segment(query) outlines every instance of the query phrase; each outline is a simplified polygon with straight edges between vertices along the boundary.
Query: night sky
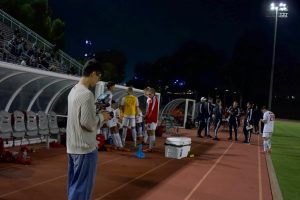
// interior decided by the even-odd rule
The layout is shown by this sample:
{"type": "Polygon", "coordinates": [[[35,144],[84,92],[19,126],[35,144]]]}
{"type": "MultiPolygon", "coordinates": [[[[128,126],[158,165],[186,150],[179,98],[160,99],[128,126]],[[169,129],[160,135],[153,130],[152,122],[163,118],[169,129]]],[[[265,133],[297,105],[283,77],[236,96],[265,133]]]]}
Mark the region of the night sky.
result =
{"type": "MultiPolygon", "coordinates": [[[[273,38],[274,19],[266,17],[267,16],[269,1],[251,0],[133,0],[89,0],[85,1],[81,0],[49,0],[49,6],[53,11],[53,16],[62,18],[66,22],[65,41],[65,51],[75,58],[83,57],[86,39],[91,40],[95,51],[99,51],[109,49],[117,49],[122,51],[126,54],[128,59],[126,79],[130,79],[133,74],[133,70],[135,63],[140,61],[147,62],[153,62],[159,57],[172,54],[184,42],[191,40],[207,43],[216,49],[224,51],[225,54],[229,59],[236,44],[236,43],[243,34],[252,28],[258,26],[263,27],[273,38]]],[[[287,44],[290,51],[297,57],[300,50],[300,14],[299,3],[295,0],[284,1],[288,4],[289,12],[289,18],[280,20],[278,26],[278,41],[287,44]]]]}

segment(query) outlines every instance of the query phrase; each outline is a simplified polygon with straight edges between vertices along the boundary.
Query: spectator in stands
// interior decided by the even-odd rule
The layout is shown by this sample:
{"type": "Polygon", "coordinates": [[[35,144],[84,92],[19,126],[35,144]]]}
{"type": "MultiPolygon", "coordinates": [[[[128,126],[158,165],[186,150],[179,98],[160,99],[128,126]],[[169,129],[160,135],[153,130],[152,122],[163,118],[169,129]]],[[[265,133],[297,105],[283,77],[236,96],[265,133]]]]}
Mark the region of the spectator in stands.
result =
{"type": "Polygon", "coordinates": [[[1,49],[4,45],[4,34],[2,30],[0,30],[0,47],[1,49]]]}
{"type": "Polygon", "coordinates": [[[4,33],[1,29],[0,31],[0,39],[3,40],[4,40],[4,33]]]}
{"type": "Polygon", "coordinates": [[[26,61],[23,59],[20,64],[23,66],[26,66],[26,61]]]}
{"type": "MultiPolygon", "coordinates": [[[[34,43],[28,48],[27,40],[22,36],[22,34],[18,28],[13,31],[13,35],[11,39],[6,41],[2,30],[0,30],[0,44],[0,49],[2,53],[2,60],[8,61],[9,60],[15,62],[24,64],[26,61],[27,66],[31,66],[52,71],[56,71],[59,69],[64,69],[61,71],[67,71],[67,67],[63,68],[55,58],[55,45],[52,50],[48,51],[43,51],[38,47],[36,42],[34,43]]],[[[67,73],[76,74],[75,70],[67,73]]]]}
{"type": "Polygon", "coordinates": [[[97,82],[100,80],[102,73],[102,69],[101,64],[94,59],[93,59],[86,62],[83,69],[83,75],[78,84],[75,85],[70,92],[68,98],[68,109],[67,132],[67,150],[69,162],[68,173],[68,200],[90,200],[95,179],[98,156],[96,136],[98,127],[106,121],[112,118],[110,116],[107,112],[96,113],[95,98],[93,93],[88,89],[95,87],[97,82]]]}
{"type": "Polygon", "coordinates": [[[4,34],[2,30],[0,30],[0,51],[3,52],[2,49],[4,46],[4,34]]]}

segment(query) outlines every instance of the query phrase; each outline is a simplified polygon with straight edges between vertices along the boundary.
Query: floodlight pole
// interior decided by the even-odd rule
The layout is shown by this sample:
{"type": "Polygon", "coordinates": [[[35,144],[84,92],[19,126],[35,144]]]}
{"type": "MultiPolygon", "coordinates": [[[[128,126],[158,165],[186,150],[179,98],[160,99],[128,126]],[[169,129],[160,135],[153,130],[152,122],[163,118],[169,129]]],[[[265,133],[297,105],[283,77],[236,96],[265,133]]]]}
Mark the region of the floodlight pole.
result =
{"type": "Polygon", "coordinates": [[[271,71],[270,83],[269,94],[268,107],[271,111],[272,106],[272,102],[273,88],[274,71],[275,63],[276,46],[277,30],[278,14],[278,8],[276,8],[275,11],[276,12],[275,19],[274,35],[273,48],[272,64],[271,71]]]}

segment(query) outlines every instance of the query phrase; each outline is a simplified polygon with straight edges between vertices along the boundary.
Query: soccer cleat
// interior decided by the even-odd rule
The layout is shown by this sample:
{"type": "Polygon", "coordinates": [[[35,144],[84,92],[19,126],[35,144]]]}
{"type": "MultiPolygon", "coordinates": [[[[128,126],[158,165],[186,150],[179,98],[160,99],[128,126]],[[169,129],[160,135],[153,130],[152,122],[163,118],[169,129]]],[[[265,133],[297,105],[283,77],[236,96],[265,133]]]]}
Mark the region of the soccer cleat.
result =
{"type": "Polygon", "coordinates": [[[268,151],[269,155],[270,154],[272,153],[272,149],[270,148],[268,151]]]}

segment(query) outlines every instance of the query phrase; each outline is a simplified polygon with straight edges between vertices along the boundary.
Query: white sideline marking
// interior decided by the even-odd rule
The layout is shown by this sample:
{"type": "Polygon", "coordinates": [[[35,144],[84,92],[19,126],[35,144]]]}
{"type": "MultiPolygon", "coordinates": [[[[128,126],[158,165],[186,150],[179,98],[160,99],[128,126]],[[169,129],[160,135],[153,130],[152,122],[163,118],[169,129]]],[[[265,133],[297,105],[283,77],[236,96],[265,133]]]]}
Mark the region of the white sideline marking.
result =
{"type": "MultiPolygon", "coordinates": [[[[104,198],[113,193],[121,189],[138,179],[158,169],[162,167],[170,162],[174,160],[174,159],[170,160],[169,160],[154,168],[150,170],[149,170],[142,174],[127,182],[114,189],[109,192],[108,192],[105,194],[95,199],[95,200],[99,200],[104,198]]],[[[199,144],[195,146],[191,149],[194,149],[201,145],[199,144]]]]}
{"type": "Polygon", "coordinates": [[[107,193],[95,199],[95,200],[99,200],[104,198],[113,193],[119,190],[133,182],[138,179],[158,169],[162,167],[173,160],[169,160],[156,167],[150,170],[149,170],[142,174],[127,182],[114,189],[107,193]]]}
{"type": "MultiPolygon", "coordinates": [[[[43,181],[33,185],[21,188],[22,189],[15,190],[11,192],[0,195],[0,198],[14,194],[19,192],[33,188],[37,186],[38,186],[54,181],[58,179],[63,178],[67,176],[67,174],[63,174],[65,175],[58,176],[54,178],[50,179],[46,181],[43,181]]],[[[100,165],[98,165],[98,167],[102,165],[104,165],[114,161],[122,159],[124,157],[118,157],[120,158],[116,158],[111,160],[105,161],[107,162],[100,163],[100,165]]]]}
{"type": "Polygon", "coordinates": [[[260,137],[258,134],[258,172],[259,188],[259,200],[263,200],[262,188],[262,184],[261,171],[261,162],[260,143],[259,145],[260,139],[259,141],[260,137]]]}
{"type": "Polygon", "coordinates": [[[231,147],[233,144],[232,142],[229,146],[218,159],[214,164],[209,170],[196,185],[185,198],[184,200],[186,200],[190,199],[190,198],[198,188],[204,181],[208,176],[214,169],[225,155],[231,147]]]}

